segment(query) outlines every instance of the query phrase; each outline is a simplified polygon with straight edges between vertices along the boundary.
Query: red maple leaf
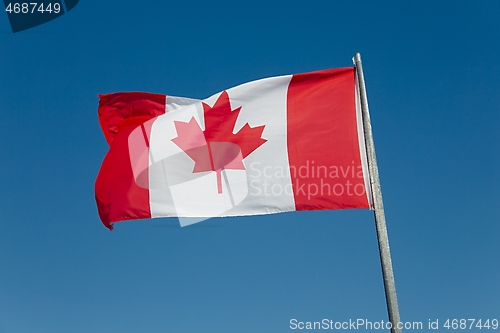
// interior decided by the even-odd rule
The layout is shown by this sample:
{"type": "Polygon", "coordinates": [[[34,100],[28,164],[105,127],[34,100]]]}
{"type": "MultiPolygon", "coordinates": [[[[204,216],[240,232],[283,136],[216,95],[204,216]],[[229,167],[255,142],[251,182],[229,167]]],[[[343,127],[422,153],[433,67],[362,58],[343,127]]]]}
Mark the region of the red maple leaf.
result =
{"type": "Polygon", "coordinates": [[[265,125],[255,127],[251,128],[247,122],[237,133],[233,134],[233,130],[240,111],[241,107],[231,111],[229,96],[225,90],[219,97],[213,107],[203,103],[205,125],[205,129],[203,132],[193,116],[188,123],[176,121],[174,122],[178,136],[171,140],[178,146],[195,162],[193,173],[211,171],[215,171],[217,176],[217,185],[218,193],[222,194],[222,188],[221,173],[223,169],[244,170],[243,159],[267,141],[261,137],[265,125]]]}

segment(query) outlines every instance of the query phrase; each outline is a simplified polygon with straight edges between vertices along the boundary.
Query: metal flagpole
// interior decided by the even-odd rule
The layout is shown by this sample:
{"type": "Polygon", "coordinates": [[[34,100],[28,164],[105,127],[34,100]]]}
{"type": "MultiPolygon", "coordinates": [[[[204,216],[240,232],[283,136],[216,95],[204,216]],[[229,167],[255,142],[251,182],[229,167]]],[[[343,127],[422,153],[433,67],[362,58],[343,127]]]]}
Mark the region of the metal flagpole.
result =
{"type": "Polygon", "coordinates": [[[373,198],[373,205],[377,234],[384,284],[389,319],[392,324],[391,333],[401,333],[403,329],[396,327],[400,322],[400,318],[396,294],[396,290],[389,245],[383,202],[374,145],[365,84],[360,53],[356,53],[355,57],[353,58],[356,68],[358,79],[361,102],[362,115],[365,140],[371,189],[373,198]]]}

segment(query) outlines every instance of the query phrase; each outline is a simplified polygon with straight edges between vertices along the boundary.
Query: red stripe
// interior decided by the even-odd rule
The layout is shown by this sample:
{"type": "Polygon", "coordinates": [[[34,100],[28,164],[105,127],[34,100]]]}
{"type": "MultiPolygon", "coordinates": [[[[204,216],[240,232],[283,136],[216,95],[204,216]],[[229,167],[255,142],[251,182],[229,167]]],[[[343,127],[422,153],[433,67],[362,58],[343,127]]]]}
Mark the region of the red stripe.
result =
{"type": "Polygon", "coordinates": [[[137,148],[134,144],[129,147],[129,136],[138,126],[141,132],[145,131],[146,138],[141,135],[141,141],[136,146],[144,145],[143,139],[149,139],[151,131],[151,122],[146,121],[165,113],[165,95],[138,93],[116,93],[118,94],[101,95],[101,100],[99,106],[99,119],[106,138],[110,144],[110,148],[104,159],[95,183],[95,194],[100,218],[105,226],[112,230],[112,222],[132,219],[151,218],[149,194],[147,187],[148,181],[147,176],[148,152],[142,155],[132,156],[132,161],[130,152],[137,148]],[[142,172],[140,176],[135,178],[131,163],[134,163],[134,167],[145,168],[146,172],[142,172]]]}
{"type": "Polygon", "coordinates": [[[123,120],[133,117],[144,116],[156,117],[165,113],[166,95],[137,92],[127,92],[123,93],[116,93],[99,95],[100,100],[98,110],[99,121],[104,134],[109,145],[118,131],[120,124],[123,120]]]}
{"type": "Polygon", "coordinates": [[[355,95],[355,68],[343,68],[302,74],[293,75],[289,86],[287,100],[287,132],[289,163],[296,210],[310,210],[360,208],[370,208],[366,197],[359,148],[356,118],[355,95]]]}

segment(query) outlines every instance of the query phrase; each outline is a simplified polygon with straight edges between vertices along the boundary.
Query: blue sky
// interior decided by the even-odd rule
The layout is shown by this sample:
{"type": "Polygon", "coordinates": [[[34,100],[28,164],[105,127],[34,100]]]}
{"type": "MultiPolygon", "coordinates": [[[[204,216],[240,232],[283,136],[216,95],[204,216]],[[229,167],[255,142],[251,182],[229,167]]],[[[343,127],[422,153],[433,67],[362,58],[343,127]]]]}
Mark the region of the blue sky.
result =
{"type": "Polygon", "coordinates": [[[459,318],[500,319],[500,220],[499,216],[500,72],[500,2],[493,0],[476,3],[461,1],[376,2],[368,1],[256,1],[249,3],[192,1],[108,2],[82,0],[72,11],[44,25],[13,35],[6,14],[0,16],[0,157],[0,332],[290,332],[289,319],[304,321],[366,319],[376,322],[387,318],[373,214],[364,210],[305,212],[253,217],[214,219],[182,229],[175,220],[157,219],[119,223],[111,233],[99,221],[94,199],[94,181],[108,147],[97,122],[97,94],[121,91],[146,91],[201,99],[238,84],[264,77],[352,65],[351,58],[357,51],[362,53],[402,321],[427,321],[459,318]]]}

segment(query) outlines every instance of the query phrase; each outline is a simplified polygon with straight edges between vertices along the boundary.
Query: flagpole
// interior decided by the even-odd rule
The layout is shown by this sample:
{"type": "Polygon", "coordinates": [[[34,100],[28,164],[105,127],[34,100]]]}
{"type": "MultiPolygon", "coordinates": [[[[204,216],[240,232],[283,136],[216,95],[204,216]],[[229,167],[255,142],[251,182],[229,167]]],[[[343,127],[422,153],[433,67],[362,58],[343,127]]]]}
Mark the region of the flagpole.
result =
{"type": "Polygon", "coordinates": [[[375,219],[381,264],[389,319],[392,324],[391,333],[401,333],[402,329],[395,326],[400,322],[400,318],[396,294],[396,290],[391,257],[383,203],[379,175],[372,132],[365,84],[360,53],[357,53],[353,59],[356,68],[359,86],[365,140],[371,189],[373,200],[373,207],[375,219]]]}

